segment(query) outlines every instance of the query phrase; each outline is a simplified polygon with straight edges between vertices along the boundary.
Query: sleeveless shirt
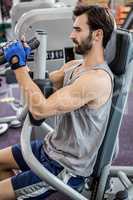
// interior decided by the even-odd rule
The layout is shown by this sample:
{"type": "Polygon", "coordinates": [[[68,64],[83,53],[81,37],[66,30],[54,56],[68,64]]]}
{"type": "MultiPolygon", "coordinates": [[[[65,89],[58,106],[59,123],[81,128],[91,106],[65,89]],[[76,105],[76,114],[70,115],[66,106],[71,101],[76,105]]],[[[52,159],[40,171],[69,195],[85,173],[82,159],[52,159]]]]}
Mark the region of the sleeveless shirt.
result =
{"type": "MultiPolygon", "coordinates": [[[[93,67],[94,70],[101,69],[107,72],[111,78],[112,84],[112,91],[110,96],[105,104],[96,109],[92,109],[85,105],[71,112],[59,115],[55,117],[55,131],[51,134],[47,134],[44,140],[44,151],[47,153],[49,157],[55,160],[67,169],[72,174],[86,177],[90,176],[93,171],[94,164],[95,164],[98,152],[99,149],[104,137],[110,112],[111,104],[113,89],[113,75],[106,62],[99,65],[99,64],[93,67]]],[[[82,61],[81,60],[80,64],[73,66],[65,71],[64,82],[64,86],[71,84],[80,76],[85,74],[90,72],[88,70],[82,69],[78,74],[78,76],[74,76],[72,75],[75,69],[81,65],[82,61]]]]}

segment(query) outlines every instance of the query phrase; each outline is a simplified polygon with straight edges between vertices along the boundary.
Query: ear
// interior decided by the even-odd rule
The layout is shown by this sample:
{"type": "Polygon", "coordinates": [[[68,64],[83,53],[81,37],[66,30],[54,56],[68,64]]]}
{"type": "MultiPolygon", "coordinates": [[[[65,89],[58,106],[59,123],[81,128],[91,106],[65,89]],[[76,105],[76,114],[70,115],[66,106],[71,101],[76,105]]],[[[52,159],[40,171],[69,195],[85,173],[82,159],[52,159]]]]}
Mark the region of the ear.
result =
{"type": "Polygon", "coordinates": [[[93,40],[95,41],[99,41],[103,39],[103,30],[102,29],[98,29],[94,31],[93,32],[93,40]]]}

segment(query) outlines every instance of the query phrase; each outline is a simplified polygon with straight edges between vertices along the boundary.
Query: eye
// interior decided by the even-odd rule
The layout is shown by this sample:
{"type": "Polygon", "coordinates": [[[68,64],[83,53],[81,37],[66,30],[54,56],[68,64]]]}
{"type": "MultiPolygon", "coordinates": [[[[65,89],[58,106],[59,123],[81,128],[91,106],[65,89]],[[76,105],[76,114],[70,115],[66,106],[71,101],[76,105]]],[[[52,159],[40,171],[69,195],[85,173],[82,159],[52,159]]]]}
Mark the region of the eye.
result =
{"type": "Polygon", "coordinates": [[[78,32],[79,32],[82,30],[80,29],[75,30],[78,32]]]}
{"type": "Polygon", "coordinates": [[[74,27],[74,29],[73,27],[74,31],[79,32],[81,31],[81,28],[79,27],[74,27]]]}

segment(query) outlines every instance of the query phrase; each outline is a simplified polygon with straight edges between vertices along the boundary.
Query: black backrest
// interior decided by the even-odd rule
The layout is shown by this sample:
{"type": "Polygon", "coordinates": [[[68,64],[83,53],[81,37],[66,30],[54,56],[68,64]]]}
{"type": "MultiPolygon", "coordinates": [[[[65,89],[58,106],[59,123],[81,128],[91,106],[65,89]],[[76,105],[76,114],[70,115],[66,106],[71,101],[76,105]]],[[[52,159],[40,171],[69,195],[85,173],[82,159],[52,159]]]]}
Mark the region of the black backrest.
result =
{"type": "Polygon", "coordinates": [[[116,41],[116,51],[114,59],[112,61],[109,65],[114,75],[114,86],[112,102],[110,115],[106,132],[105,136],[99,151],[98,154],[96,164],[95,164],[92,176],[95,177],[100,177],[103,167],[107,165],[107,164],[111,162],[114,154],[116,139],[119,132],[120,127],[121,123],[124,113],[125,106],[127,101],[128,94],[133,74],[133,63],[131,59],[133,56],[132,57],[133,51],[133,45],[132,34],[125,30],[119,29],[117,30],[116,41]]]}

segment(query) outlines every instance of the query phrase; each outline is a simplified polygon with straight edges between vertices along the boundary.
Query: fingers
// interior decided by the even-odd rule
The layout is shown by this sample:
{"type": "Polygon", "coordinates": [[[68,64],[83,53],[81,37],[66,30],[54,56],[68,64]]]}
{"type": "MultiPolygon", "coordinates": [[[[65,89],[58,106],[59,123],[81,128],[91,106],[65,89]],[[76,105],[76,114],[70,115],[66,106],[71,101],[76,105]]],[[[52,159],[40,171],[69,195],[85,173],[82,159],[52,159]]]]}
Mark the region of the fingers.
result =
{"type": "Polygon", "coordinates": [[[26,38],[25,35],[22,35],[21,37],[21,41],[24,42],[26,42],[26,38]]]}
{"type": "Polygon", "coordinates": [[[21,37],[21,41],[24,47],[29,47],[29,45],[27,43],[25,35],[22,35],[21,37]]]}

